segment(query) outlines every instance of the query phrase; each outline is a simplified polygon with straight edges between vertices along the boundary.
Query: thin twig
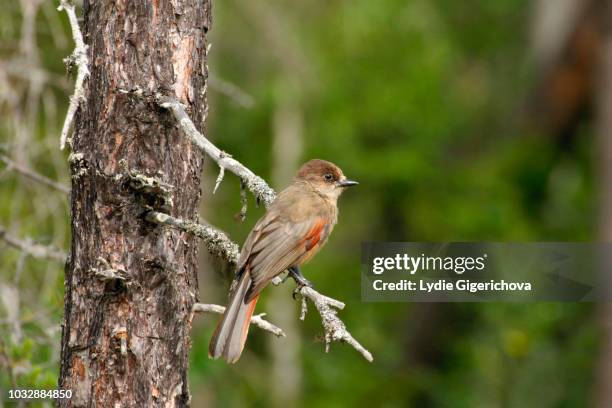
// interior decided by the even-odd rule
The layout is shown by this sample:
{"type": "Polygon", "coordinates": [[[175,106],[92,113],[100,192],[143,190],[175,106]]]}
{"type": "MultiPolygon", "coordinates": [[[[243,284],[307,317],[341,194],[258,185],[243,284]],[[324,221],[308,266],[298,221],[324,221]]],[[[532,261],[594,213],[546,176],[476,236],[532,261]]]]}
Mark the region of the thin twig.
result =
{"type": "Polygon", "coordinates": [[[34,181],[38,182],[63,193],[68,194],[70,193],[70,189],[65,185],[55,181],[32,170],[22,165],[15,162],[8,157],[4,155],[0,154],[0,160],[6,164],[7,168],[16,172],[34,181]]]}
{"type": "Polygon", "coordinates": [[[367,361],[372,362],[373,358],[372,354],[357,341],[346,328],[345,324],[338,318],[336,309],[340,310],[344,309],[345,304],[332,298],[326,296],[319,293],[310,287],[304,286],[297,290],[302,297],[301,320],[305,319],[306,312],[307,308],[306,303],[306,299],[310,300],[315,306],[320,315],[324,329],[325,337],[326,352],[329,352],[330,344],[335,341],[344,342],[350,345],[358,351],[367,361]]]}
{"type": "Polygon", "coordinates": [[[24,252],[22,252],[17,262],[15,269],[15,274],[13,279],[13,283],[16,287],[18,285],[21,277],[21,275],[25,266],[25,262],[26,260],[28,255],[24,252]]]}
{"type": "Polygon", "coordinates": [[[158,224],[169,226],[174,228],[192,233],[202,239],[207,247],[209,253],[222,259],[231,264],[236,264],[239,256],[239,246],[232,241],[226,234],[212,227],[173,217],[164,213],[153,211],[149,211],[145,217],[147,221],[158,224]]]}
{"type": "Polygon", "coordinates": [[[216,180],[215,185],[213,190],[213,194],[215,194],[220,185],[223,180],[225,173],[225,169],[224,167],[220,167],[219,172],[219,174],[216,180]]]}
{"type": "MultiPolygon", "coordinates": [[[[278,337],[286,337],[286,335],[281,328],[276,326],[264,319],[265,313],[263,313],[256,315],[252,316],[251,323],[258,327],[275,335],[278,337]]],[[[195,303],[192,308],[193,312],[204,313],[210,313],[223,314],[226,308],[223,306],[212,304],[207,304],[195,303]]]]}
{"type": "Polygon", "coordinates": [[[61,133],[60,144],[60,149],[63,150],[68,139],[68,135],[77,110],[79,106],[85,99],[83,85],[86,78],[89,74],[87,51],[87,46],[84,42],[82,33],[79,26],[74,5],[67,0],[61,0],[57,11],[65,10],[68,16],[72,32],[73,39],[75,44],[75,49],[67,61],[77,66],[77,75],[74,92],[71,97],[68,109],[61,133]]]}
{"type": "Polygon", "coordinates": [[[21,240],[7,233],[6,229],[2,226],[0,226],[0,240],[2,240],[12,247],[22,251],[35,258],[47,259],[60,262],[64,262],[67,257],[66,253],[56,248],[35,243],[30,240],[21,240]]]}
{"type": "Polygon", "coordinates": [[[7,321],[11,328],[11,342],[14,344],[20,344],[23,338],[23,333],[20,318],[20,296],[19,289],[15,286],[1,282],[0,283],[0,302],[2,302],[5,311],[7,315],[7,321]]]}
{"type": "Polygon", "coordinates": [[[244,108],[249,109],[253,107],[255,103],[253,97],[241,89],[236,85],[232,83],[217,77],[209,73],[208,82],[211,88],[227,96],[232,100],[238,105],[244,108]]]}
{"type": "Polygon", "coordinates": [[[258,199],[263,202],[266,207],[274,201],[276,194],[263,179],[255,174],[249,169],[217,147],[199,132],[187,114],[183,105],[174,98],[158,94],[156,97],[158,104],[162,107],[170,110],[187,137],[216,162],[218,166],[230,171],[244,181],[245,185],[254,195],[258,199]]]}

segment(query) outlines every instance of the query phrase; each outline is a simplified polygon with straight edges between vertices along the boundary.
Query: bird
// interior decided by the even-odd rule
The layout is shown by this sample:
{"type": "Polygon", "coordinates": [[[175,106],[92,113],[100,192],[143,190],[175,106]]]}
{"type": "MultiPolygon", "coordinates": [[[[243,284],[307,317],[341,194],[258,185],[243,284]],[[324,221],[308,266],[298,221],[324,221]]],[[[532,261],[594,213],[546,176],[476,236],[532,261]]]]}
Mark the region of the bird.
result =
{"type": "Polygon", "coordinates": [[[347,187],[356,186],[358,182],[348,179],[339,167],[328,161],[315,158],[302,165],[288,187],[281,191],[262,217],[258,220],[246,239],[240,254],[228,304],[212,336],[209,347],[209,358],[216,359],[221,357],[230,364],[237,362],[241,355],[247,338],[251,318],[261,291],[269,284],[272,279],[287,270],[299,286],[313,286],[301,273],[300,266],[312,258],[325,244],[337,221],[338,214],[337,199],[347,187]]]}

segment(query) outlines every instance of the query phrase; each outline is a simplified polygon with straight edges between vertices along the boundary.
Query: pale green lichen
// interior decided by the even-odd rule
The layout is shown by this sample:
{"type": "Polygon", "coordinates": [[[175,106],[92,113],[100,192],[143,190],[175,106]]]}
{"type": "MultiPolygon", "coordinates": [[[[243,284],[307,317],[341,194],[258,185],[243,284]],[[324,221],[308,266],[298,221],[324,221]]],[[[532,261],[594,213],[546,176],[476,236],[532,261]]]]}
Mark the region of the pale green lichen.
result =
{"type": "Polygon", "coordinates": [[[81,177],[87,173],[87,163],[82,153],[77,153],[73,152],[69,155],[68,159],[73,173],[71,177],[75,180],[79,179],[81,177]]]}
{"type": "Polygon", "coordinates": [[[175,188],[171,185],[160,180],[164,174],[160,171],[157,173],[159,177],[148,176],[136,170],[128,169],[125,160],[120,160],[119,165],[125,169],[125,175],[127,179],[129,187],[141,194],[153,197],[159,200],[159,208],[171,208],[173,205],[172,193],[175,188]]]}

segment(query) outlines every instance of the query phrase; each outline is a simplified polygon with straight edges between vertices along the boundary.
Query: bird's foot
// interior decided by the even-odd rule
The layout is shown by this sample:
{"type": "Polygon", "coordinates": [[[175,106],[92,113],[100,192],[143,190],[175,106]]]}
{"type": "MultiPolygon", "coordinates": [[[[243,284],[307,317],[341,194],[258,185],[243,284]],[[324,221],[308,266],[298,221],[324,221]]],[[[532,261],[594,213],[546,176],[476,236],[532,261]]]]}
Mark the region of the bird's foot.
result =
{"type": "Polygon", "coordinates": [[[313,288],[313,284],[303,276],[299,268],[295,267],[289,268],[289,274],[293,278],[297,285],[293,292],[293,298],[295,299],[297,295],[303,287],[308,287],[313,288]]]}
{"type": "Polygon", "coordinates": [[[313,287],[313,285],[310,281],[305,278],[298,267],[293,267],[288,269],[289,273],[289,274],[295,281],[299,287],[303,287],[305,286],[309,287],[313,287]]]}
{"type": "Polygon", "coordinates": [[[298,283],[294,290],[293,289],[292,296],[294,300],[296,300],[298,295],[302,294],[300,293],[301,289],[305,287],[309,287],[312,288],[312,284],[304,284],[298,283]]]}
{"type": "Polygon", "coordinates": [[[304,287],[308,287],[313,288],[314,286],[311,282],[302,276],[300,277],[294,277],[295,280],[297,284],[298,289],[304,287]]]}

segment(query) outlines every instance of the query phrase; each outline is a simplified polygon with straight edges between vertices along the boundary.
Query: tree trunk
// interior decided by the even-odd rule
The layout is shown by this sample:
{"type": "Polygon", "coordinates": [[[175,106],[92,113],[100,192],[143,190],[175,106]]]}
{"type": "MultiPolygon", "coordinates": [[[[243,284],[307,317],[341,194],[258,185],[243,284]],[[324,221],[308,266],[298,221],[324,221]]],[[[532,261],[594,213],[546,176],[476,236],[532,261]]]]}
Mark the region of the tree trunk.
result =
{"type": "Polygon", "coordinates": [[[60,401],[60,406],[128,407],[163,406],[188,406],[190,399],[187,377],[189,357],[190,312],[197,295],[197,246],[193,235],[148,224],[143,217],[149,209],[168,212],[175,217],[197,220],[202,154],[180,132],[173,118],[139,93],[120,91],[140,89],[145,96],[157,92],[173,95],[185,104],[196,125],[202,128],[206,111],[205,82],[207,74],[206,57],[206,35],[211,23],[211,0],[155,1],[103,0],[92,2],[86,0],[84,6],[84,34],[88,49],[90,75],[86,84],[86,99],[77,115],[70,159],[72,183],[71,205],[72,219],[72,244],[65,274],[65,312],[62,336],[60,388],[72,390],[72,398],[60,401]]]}

